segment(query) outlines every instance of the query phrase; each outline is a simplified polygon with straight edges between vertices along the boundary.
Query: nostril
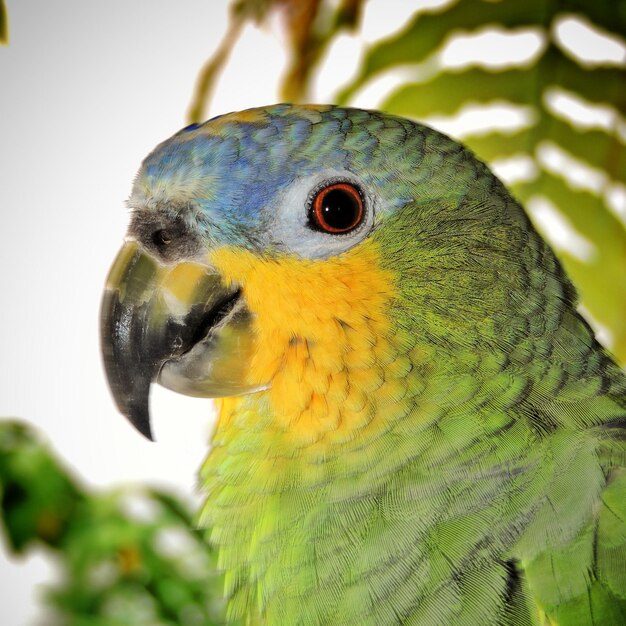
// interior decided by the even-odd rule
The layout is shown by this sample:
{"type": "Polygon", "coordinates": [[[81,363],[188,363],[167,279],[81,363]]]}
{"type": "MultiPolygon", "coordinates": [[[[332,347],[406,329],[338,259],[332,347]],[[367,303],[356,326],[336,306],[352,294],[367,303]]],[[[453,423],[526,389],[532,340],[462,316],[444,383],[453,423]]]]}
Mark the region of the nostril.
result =
{"type": "Polygon", "coordinates": [[[165,229],[159,229],[153,233],[152,238],[153,243],[158,247],[165,246],[172,242],[172,237],[170,233],[165,229]]]}

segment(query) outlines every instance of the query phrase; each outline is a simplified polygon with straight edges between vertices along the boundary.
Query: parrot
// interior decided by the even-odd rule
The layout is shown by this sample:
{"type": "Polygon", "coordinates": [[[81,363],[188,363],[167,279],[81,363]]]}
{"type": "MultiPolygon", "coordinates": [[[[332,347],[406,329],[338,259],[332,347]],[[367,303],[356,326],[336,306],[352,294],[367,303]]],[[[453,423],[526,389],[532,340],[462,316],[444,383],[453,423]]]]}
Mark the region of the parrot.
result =
{"type": "Polygon", "coordinates": [[[552,251],[533,227],[522,206],[483,162],[462,144],[418,122],[372,110],[325,105],[279,104],[226,114],[188,126],[157,146],[142,162],[129,199],[130,222],[124,243],[107,277],[101,308],[101,345],[106,374],[117,407],[144,436],[151,438],[149,395],[152,382],[190,396],[214,398],[217,416],[199,479],[204,498],[197,520],[217,550],[229,623],[314,626],[461,625],[626,625],[626,377],[577,310],[577,293],[552,251]]]}

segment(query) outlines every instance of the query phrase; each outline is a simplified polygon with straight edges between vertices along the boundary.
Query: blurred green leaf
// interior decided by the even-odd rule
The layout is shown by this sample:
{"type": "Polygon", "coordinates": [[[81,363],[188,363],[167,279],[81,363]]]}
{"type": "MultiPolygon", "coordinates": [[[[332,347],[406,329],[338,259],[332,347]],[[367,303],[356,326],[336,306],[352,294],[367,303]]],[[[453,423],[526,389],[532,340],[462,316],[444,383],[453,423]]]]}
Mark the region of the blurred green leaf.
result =
{"type": "MultiPolygon", "coordinates": [[[[545,0],[529,0],[525,3],[514,0],[503,0],[496,2],[489,0],[460,0],[426,12],[417,12],[408,25],[398,33],[372,46],[366,53],[355,78],[347,84],[337,96],[338,104],[346,104],[365,83],[383,71],[402,65],[421,63],[440,49],[448,38],[460,32],[474,32],[490,26],[510,30],[523,27],[547,30],[557,16],[570,12],[588,16],[591,20],[607,30],[623,35],[626,31],[626,2],[606,0],[593,3],[567,0],[554,4],[545,0]]],[[[601,90],[607,87],[613,90],[621,88],[613,80],[599,85],[601,90]]],[[[578,81],[578,87],[588,88],[589,80],[578,81]]],[[[579,69],[573,63],[566,70],[579,69]]],[[[601,94],[599,99],[606,99],[601,94]]]]}
{"type": "Polygon", "coordinates": [[[466,103],[479,102],[486,103],[495,100],[504,101],[516,104],[526,104],[533,91],[535,83],[535,73],[526,69],[514,69],[504,73],[496,73],[476,68],[461,72],[441,73],[422,83],[404,85],[388,97],[382,104],[382,109],[399,115],[422,119],[436,114],[451,115],[457,112],[466,103]]]}
{"type": "Polygon", "coordinates": [[[6,7],[5,0],[0,0],[0,44],[8,45],[9,41],[8,14],[6,7]]]}
{"type": "Polygon", "coordinates": [[[545,0],[529,0],[525,2],[510,1],[492,2],[484,0],[463,0],[424,12],[418,12],[401,32],[374,45],[366,52],[356,77],[337,96],[338,104],[346,104],[359,88],[372,78],[385,70],[401,65],[421,63],[435,53],[451,35],[460,31],[471,31],[489,25],[503,26],[508,28],[531,27],[543,24],[543,17],[546,4],[545,0]]]}
{"type": "Polygon", "coordinates": [[[623,0],[603,0],[592,2],[585,0],[565,0],[560,3],[559,10],[565,12],[578,13],[582,15],[587,15],[590,20],[606,30],[624,34],[626,31],[626,2],[623,0]]]}
{"type": "Polygon", "coordinates": [[[54,552],[63,577],[46,592],[50,624],[174,626],[209,626],[224,623],[221,577],[216,573],[216,556],[200,530],[192,522],[193,516],[189,506],[171,494],[155,489],[120,489],[108,492],[91,492],[79,484],[55,459],[39,436],[25,424],[14,421],[0,421],[0,473],[1,517],[10,548],[19,555],[38,544],[54,552]]]}
{"type": "Polygon", "coordinates": [[[3,424],[0,430],[0,490],[2,519],[10,546],[18,553],[23,551],[37,541],[57,548],[64,539],[68,530],[68,522],[83,504],[83,497],[75,484],[47,453],[42,443],[33,433],[20,423],[12,422],[3,424]],[[40,476],[47,476],[43,482],[40,476]]]}

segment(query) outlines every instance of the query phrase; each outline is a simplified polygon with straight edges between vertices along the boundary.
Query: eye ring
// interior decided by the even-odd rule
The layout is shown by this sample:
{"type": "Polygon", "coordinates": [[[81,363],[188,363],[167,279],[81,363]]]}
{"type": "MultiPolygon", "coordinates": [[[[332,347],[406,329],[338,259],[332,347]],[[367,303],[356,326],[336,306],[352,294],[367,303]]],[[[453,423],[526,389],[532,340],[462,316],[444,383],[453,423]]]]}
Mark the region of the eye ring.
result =
{"type": "Polygon", "coordinates": [[[316,193],[311,204],[310,215],[310,221],[317,230],[332,234],[345,234],[355,229],[362,223],[365,211],[362,195],[354,185],[344,182],[338,182],[326,186],[316,193]]]}
{"type": "Polygon", "coordinates": [[[168,231],[164,229],[159,229],[153,233],[152,238],[153,243],[158,247],[167,246],[172,241],[172,237],[168,231]]]}

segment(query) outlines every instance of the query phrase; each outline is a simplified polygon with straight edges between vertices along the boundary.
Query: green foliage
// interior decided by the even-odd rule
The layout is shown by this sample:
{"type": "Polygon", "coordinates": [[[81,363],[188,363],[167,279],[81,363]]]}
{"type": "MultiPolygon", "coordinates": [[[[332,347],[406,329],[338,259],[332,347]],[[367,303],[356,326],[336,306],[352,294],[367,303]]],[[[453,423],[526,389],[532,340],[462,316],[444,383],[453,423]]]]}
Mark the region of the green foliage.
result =
{"type": "MultiPolygon", "coordinates": [[[[549,0],[453,0],[432,10],[417,10],[401,30],[367,49],[354,78],[336,95],[337,104],[350,104],[365,85],[400,68],[413,78],[386,94],[379,109],[423,121],[437,115],[456,116],[469,105],[487,106],[494,103],[526,107],[528,122],[513,131],[476,129],[461,140],[489,163],[522,156],[534,165],[535,175],[508,185],[526,207],[532,198],[548,199],[592,246],[592,253],[583,258],[558,247],[555,232],[536,224],[546,238],[551,241],[582,296],[582,302],[594,320],[611,332],[613,351],[622,362],[626,362],[626,227],[609,205],[608,196],[618,188],[626,196],[626,63],[588,63],[575,56],[559,39],[556,26],[565,18],[574,16],[624,42],[626,34],[626,0],[562,0],[556,3],[549,0]],[[519,64],[478,66],[444,67],[438,55],[455,36],[481,33],[488,30],[509,34],[533,31],[543,42],[539,53],[519,64]],[[556,146],[567,156],[597,171],[601,182],[591,189],[574,187],[560,172],[555,172],[545,158],[545,149],[556,146]],[[553,106],[555,90],[586,106],[607,108],[614,120],[611,126],[579,124],[553,106]]],[[[276,0],[237,0],[232,14],[262,22],[272,10],[284,11],[291,63],[285,77],[281,97],[295,102],[307,100],[311,79],[329,44],[347,26],[356,31],[363,1],[341,2],[333,20],[323,16],[333,15],[333,3],[328,0],[308,0],[294,13],[295,2],[276,0]],[[347,6],[347,21],[337,18],[347,6]]],[[[493,61],[498,61],[498,50],[493,48],[493,61]]]]}
{"type": "Polygon", "coordinates": [[[22,553],[37,540],[53,548],[59,548],[68,532],[68,524],[84,506],[84,497],[72,479],[58,466],[32,431],[18,423],[4,422],[0,429],[0,480],[1,492],[0,509],[9,544],[15,552],[22,553]]]}
{"type": "Polygon", "coordinates": [[[18,555],[42,545],[55,554],[61,567],[62,579],[47,591],[47,601],[52,610],[48,623],[97,626],[166,625],[209,626],[222,623],[222,579],[216,575],[215,556],[205,540],[202,532],[196,529],[187,505],[169,494],[150,488],[125,489],[102,493],[89,491],[70,476],[51,454],[35,432],[21,422],[0,421],[0,478],[1,516],[8,544],[18,555]]]}
{"type": "Polygon", "coordinates": [[[9,39],[8,19],[8,15],[5,3],[5,0],[0,0],[0,44],[8,45],[9,39]]]}

